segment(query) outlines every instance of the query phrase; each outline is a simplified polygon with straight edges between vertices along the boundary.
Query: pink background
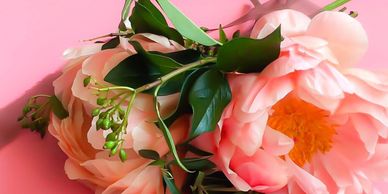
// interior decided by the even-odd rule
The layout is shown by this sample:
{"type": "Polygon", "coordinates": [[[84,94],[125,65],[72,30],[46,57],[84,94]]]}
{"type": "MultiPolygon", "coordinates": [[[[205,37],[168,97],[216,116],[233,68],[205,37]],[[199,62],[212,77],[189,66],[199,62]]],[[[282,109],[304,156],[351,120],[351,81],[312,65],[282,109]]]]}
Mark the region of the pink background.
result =
{"type": "MultiPolygon", "coordinates": [[[[64,161],[66,157],[58,147],[54,138],[48,136],[42,141],[36,133],[31,133],[27,130],[20,130],[16,123],[16,119],[28,95],[51,91],[50,84],[65,61],[60,57],[65,48],[79,45],[81,40],[109,33],[115,31],[120,15],[122,1],[94,0],[30,0],[4,1],[0,2],[0,35],[2,39],[0,43],[0,81],[1,85],[0,104],[0,193],[9,194],[87,194],[92,192],[81,184],[77,182],[68,180],[63,170],[64,161]]],[[[378,0],[370,1],[355,0],[347,6],[360,13],[359,19],[364,25],[369,35],[370,41],[370,48],[365,58],[361,61],[360,66],[367,68],[388,68],[388,56],[386,46],[388,42],[388,30],[385,26],[388,19],[387,4],[386,0],[378,0]]],[[[250,5],[248,0],[173,0],[185,13],[201,26],[216,27],[219,23],[226,24],[241,15],[250,5]]],[[[383,183],[379,183],[378,186],[386,190],[382,193],[388,193],[388,187],[383,183]]],[[[327,4],[329,0],[319,0],[320,5],[327,4]]]]}

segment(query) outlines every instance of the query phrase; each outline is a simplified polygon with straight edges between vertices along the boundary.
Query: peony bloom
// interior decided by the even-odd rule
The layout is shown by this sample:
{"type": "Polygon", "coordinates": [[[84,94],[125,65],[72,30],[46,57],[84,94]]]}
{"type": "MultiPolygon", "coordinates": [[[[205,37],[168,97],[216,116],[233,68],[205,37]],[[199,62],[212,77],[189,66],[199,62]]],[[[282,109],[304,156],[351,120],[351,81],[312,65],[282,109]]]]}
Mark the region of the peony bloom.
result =
{"type": "MultiPolygon", "coordinates": [[[[103,129],[97,132],[92,123],[92,118],[89,111],[95,106],[96,96],[92,94],[93,90],[84,87],[82,83],[85,77],[91,76],[100,83],[106,84],[102,78],[116,65],[122,60],[135,52],[127,43],[127,39],[122,39],[121,45],[117,48],[100,51],[101,45],[95,45],[66,52],[68,58],[73,58],[65,68],[64,72],[54,83],[55,93],[69,111],[69,117],[63,120],[52,117],[49,128],[50,133],[59,140],[58,144],[68,157],[65,166],[65,170],[69,178],[80,180],[95,189],[96,193],[111,194],[125,193],[130,194],[164,194],[161,168],[154,166],[147,166],[151,161],[138,156],[138,151],[142,149],[154,149],[162,156],[169,152],[162,133],[153,122],[156,118],[154,111],[152,96],[146,94],[137,96],[136,102],[130,114],[124,146],[128,156],[127,161],[122,162],[116,157],[109,157],[107,152],[102,149],[105,139],[103,129]],[[148,177],[153,177],[152,181],[148,177]]],[[[131,40],[138,40],[146,49],[164,52],[180,50],[181,46],[162,37],[149,34],[135,35],[131,40]]],[[[180,143],[186,136],[189,121],[187,117],[181,117],[170,127],[175,142],[180,143]]],[[[161,107],[166,113],[175,107],[171,106],[177,101],[176,95],[161,98],[161,107]]],[[[173,173],[177,178],[182,177],[178,174],[173,173]]]]}
{"type": "Polygon", "coordinates": [[[349,68],[364,54],[367,47],[367,36],[360,23],[344,13],[336,12],[323,12],[311,19],[299,12],[291,10],[281,10],[266,15],[257,22],[251,36],[258,39],[265,36],[281,24],[283,38],[280,57],[266,68],[262,73],[240,74],[233,74],[228,77],[232,92],[232,101],[225,110],[217,130],[200,138],[208,138],[213,145],[203,145],[203,139],[195,143],[215,153],[214,160],[220,168],[237,189],[245,191],[251,190],[268,193],[315,194],[337,193],[356,194],[377,192],[372,183],[377,180],[388,180],[388,93],[387,76],[353,68],[349,68]]]}

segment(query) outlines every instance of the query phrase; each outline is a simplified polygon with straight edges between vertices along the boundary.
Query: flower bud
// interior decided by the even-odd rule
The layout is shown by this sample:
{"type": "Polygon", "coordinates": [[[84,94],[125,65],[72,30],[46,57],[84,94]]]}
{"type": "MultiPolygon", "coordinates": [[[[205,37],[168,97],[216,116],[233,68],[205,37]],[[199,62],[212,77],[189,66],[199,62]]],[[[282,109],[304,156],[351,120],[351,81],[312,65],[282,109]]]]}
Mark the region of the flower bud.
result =
{"type": "Polygon", "coordinates": [[[102,127],[105,131],[106,130],[110,128],[111,126],[111,121],[107,118],[105,118],[104,120],[103,118],[102,127]]]}
{"type": "Polygon", "coordinates": [[[110,149],[114,148],[117,144],[117,142],[113,141],[107,141],[104,145],[104,147],[102,148],[106,149],[110,149]]]}
{"type": "Polygon", "coordinates": [[[96,130],[98,130],[102,128],[103,123],[104,119],[101,119],[101,118],[97,120],[96,125],[96,130]]]}
{"type": "Polygon", "coordinates": [[[110,156],[111,156],[115,155],[117,152],[118,147],[117,144],[111,149],[110,156]]]}
{"type": "Polygon", "coordinates": [[[26,105],[23,109],[23,114],[26,114],[30,112],[31,111],[31,107],[27,105],[27,107],[26,105]]]}
{"type": "Polygon", "coordinates": [[[116,133],[111,133],[107,135],[106,140],[107,141],[115,141],[116,139],[116,133]]]}
{"type": "Polygon", "coordinates": [[[127,159],[127,155],[124,149],[121,149],[119,153],[119,156],[122,162],[125,162],[127,159]]]}
{"type": "Polygon", "coordinates": [[[90,76],[86,78],[83,80],[83,83],[84,87],[88,86],[89,85],[91,81],[91,77],[90,76]]]}
{"type": "Polygon", "coordinates": [[[101,106],[102,106],[106,103],[107,99],[104,97],[99,97],[97,100],[97,104],[101,106]]]}
{"type": "Polygon", "coordinates": [[[101,110],[102,109],[97,108],[93,110],[92,113],[93,118],[94,117],[100,114],[101,110]]]}

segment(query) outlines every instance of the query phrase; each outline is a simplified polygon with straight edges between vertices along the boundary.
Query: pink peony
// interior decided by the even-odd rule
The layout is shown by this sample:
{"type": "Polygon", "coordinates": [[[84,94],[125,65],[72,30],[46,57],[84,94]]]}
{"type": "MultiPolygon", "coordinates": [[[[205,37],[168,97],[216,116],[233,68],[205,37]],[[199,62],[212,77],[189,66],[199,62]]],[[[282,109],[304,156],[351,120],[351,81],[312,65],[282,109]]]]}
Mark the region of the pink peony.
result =
{"type": "MultiPolygon", "coordinates": [[[[83,181],[98,193],[109,194],[117,194],[121,193],[132,194],[164,194],[161,168],[147,165],[152,161],[143,158],[138,155],[139,149],[154,149],[162,156],[169,151],[162,133],[153,122],[156,118],[154,111],[152,96],[144,94],[138,96],[129,118],[129,124],[125,138],[124,147],[128,155],[128,161],[122,162],[116,157],[109,157],[107,152],[102,149],[106,134],[101,130],[97,132],[94,126],[91,126],[92,122],[90,111],[95,105],[96,98],[93,94],[94,90],[83,87],[83,79],[90,75],[100,83],[106,84],[102,78],[116,65],[125,58],[133,54],[134,50],[127,44],[128,39],[122,39],[121,45],[117,48],[100,51],[101,45],[97,44],[90,47],[86,46],[80,49],[74,49],[66,52],[67,58],[73,58],[65,68],[64,72],[54,83],[55,93],[61,100],[70,113],[69,117],[63,120],[52,117],[49,128],[51,134],[59,140],[58,144],[68,157],[65,166],[65,170],[69,178],[83,181]]],[[[140,34],[130,38],[140,42],[145,49],[164,52],[180,50],[182,47],[163,37],[149,34],[140,34]]],[[[171,132],[177,144],[186,138],[189,121],[187,117],[181,117],[171,127],[171,132]]],[[[177,99],[177,94],[161,98],[161,107],[166,114],[173,109],[177,99]]],[[[182,173],[176,172],[175,176],[179,181],[182,173]]]]}
{"type": "Polygon", "coordinates": [[[301,13],[291,10],[281,10],[266,15],[257,22],[251,37],[260,38],[265,36],[281,24],[283,40],[280,57],[261,73],[241,74],[233,74],[228,77],[232,92],[232,101],[225,110],[216,132],[201,136],[214,144],[206,146],[202,138],[195,143],[215,153],[214,160],[220,168],[237,189],[244,191],[252,190],[268,193],[272,192],[297,194],[301,193],[314,194],[337,193],[377,193],[372,182],[379,180],[388,180],[388,77],[351,67],[364,53],[367,47],[367,39],[366,34],[359,22],[344,13],[336,12],[323,12],[311,19],[301,13]]]}

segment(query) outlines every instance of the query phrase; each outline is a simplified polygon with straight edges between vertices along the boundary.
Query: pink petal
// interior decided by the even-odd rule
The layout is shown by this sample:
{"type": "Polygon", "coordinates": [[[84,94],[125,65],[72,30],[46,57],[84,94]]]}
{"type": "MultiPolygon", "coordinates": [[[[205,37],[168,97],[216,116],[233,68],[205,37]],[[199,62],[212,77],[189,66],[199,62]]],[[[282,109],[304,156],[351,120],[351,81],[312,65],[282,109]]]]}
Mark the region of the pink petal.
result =
{"type": "Polygon", "coordinates": [[[378,75],[371,72],[364,71],[360,70],[355,70],[351,71],[346,72],[346,75],[351,82],[355,89],[354,89],[356,94],[361,98],[370,102],[376,104],[386,107],[388,107],[388,85],[386,81],[387,79],[388,81],[388,76],[384,76],[386,80],[380,80],[380,78],[384,78],[382,76],[378,77],[378,75]]]}
{"type": "Polygon", "coordinates": [[[70,48],[65,50],[63,54],[64,58],[68,60],[90,55],[92,55],[96,53],[101,51],[102,43],[94,43],[96,44],[82,46],[77,48],[70,48]]]}
{"type": "Polygon", "coordinates": [[[341,155],[341,153],[333,151],[332,149],[329,153],[325,153],[325,155],[320,157],[325,168],[335,182],[339,188],[345,188],[353,185],[353,175],[351,170],[353,166],[357,165],[355,164],[351,164],[351,162],[346,160],[346,158],[341,155]]]}
{"type": "Polygon", "coordinates": [[[354,95],[352,95],[345,98],[347,99],[343,101],[341,105],[337,110],[337,114],[341,114],[358,113],[368,114],[378,121],[386,126],[388,126],[388,109],[385,108],[378,105],[367,102],[354,95]]]}
{"type": "Polygon", "coordinates": [[[160,168],[156,166],[146,166],[142,166],[137,168],[130,172],[124,177],[120,179],[108,187],[102,194],[115,194],[119,193],[126,194],[163,194],[163,189],[162,178],[160,168]],[[150,177],[153,179],[150,181],[150,177]]]}
{"type": "Polygon", "coordinates": [[[264,132],[266,127],[266,124],[268,117],[266,114],[262,116],[257,120],[252,122],[246,123],[239,122],[233,119],[225,119],[223,125],[222,130],[225,134],[228,139],[243,151],[246,155],[250,156],[254,154],[261,146],[264,132]],[[245,141],[240,141],[243,139],[245,141]]]}
{"type": "Polygon", "coordinates": [[[338,60],[343,67],[347,67],[356,64],[365,53],[367,49],[368,45],[368,40],[367,35],[361,24],[356,20],[350,16],[346,13],[335,11],[327,11],[319,14],[313,18],[309,27],[307,31],[307,34],[312,36],[319,37],[328,41],[330,50],[331,49],[338,60]]]}
{"type": "Polygon", "coordinates": [[[256,38],[260,39],[265,37],[275,30],[280,24],[281,26],[282,35],[288,37],[296,35],[302,33],[307,30],[308,26],[311,21],[309,17],[300,12],[289,9],[281,10],[272,12],[260,18],[256,23],[252,31],[251,36],[252,38],[256,38]]]}
{"type": "Polygon", "coordinates": [[[262,148],[267,152],[272,154],[276,156],[279,156],[288,154],[291,149],[293,148],[294,144],[293,140],[287,136],[280,132],[269,127],[267,127],[264,134],[262,148]]]}
{"type": "Polygon", "coordinates": [[[359,114],[355,114],[357,115],[352,115],[351,119],[355,128],[358,133],[360,138],[363,142],[366,149],[369,153],[371,157],[375,152],[375,149],[377,144],[378,138],[378,131],[374,126],[369,117],[363,116],[359,114]]]}
{"type": "Polygon", "coordinates": [[[328,192],[325,183],[324,185],[321,181],[298,166],[288,157],[286,159],[289,168],[294,176],[293,177],[300,188],[307,194],[328,194],[328,192]]]}

